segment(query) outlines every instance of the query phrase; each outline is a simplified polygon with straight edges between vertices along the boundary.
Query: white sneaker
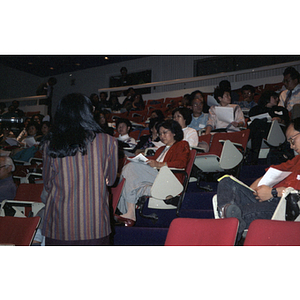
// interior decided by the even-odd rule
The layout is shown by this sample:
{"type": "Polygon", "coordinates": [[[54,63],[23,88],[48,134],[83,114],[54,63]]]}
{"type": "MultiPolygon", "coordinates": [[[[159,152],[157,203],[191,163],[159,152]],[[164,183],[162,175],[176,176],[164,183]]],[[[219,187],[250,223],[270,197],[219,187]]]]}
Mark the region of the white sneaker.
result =
{"type": "Polygon", "coordinates": [[[218,207],[217,198],[217,194],[213,196],[212,201],[214,215],[215,219],[219,219],[220,218],[219,215],[217,207],[218,207]]]}

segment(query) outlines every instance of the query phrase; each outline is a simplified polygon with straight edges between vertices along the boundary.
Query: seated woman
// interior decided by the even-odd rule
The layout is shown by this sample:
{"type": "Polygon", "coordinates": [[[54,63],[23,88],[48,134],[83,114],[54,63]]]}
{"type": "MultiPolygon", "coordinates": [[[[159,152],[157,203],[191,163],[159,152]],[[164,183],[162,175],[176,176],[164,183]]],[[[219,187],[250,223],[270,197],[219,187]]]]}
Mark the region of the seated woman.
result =
{"type": "MultiPolygon", "coordinates": [[[[161,141],[166,145],[157,150],[153,158],[148,160],[146,164],[132,162],[125,165],[122,171],[120,179],[124,178],[126,179],[120,199],[118,204],[118,208],[122,214],[119,218],[119,221],[124,222],[131,220],[136,221],[135,206],[139,198],[144,195],[150,195],[150,191],[159,169],[163,166],[167,166],[173,168],[186,168],[190,153],[189,144],[185,141],[183,141],[183,133],[180,124],[173,120],[167,120],[159,124],[158,130],[161,141]]],[[[178,176],[179,180],[183,177],[178,176]]]]}
{"type": "MultiPolygon", "coordinates": [[[[145,135],[140,137],[140,140],[136,146],[133,151],[136,155],[140,153],[144,153],[147,148],[158,148],[164,145],[160,140],[157,130],[157,126],[161,121],[163,121],[158,118],[152,118],[151,120],[150,118],[149,129],[150,133],[149,135],[145,135]]],[[[149,156],[149,153],[146,154],[149,156]]]]}
{"type": "Polygon", "coordinates": [[[219,119],[216,112],[218,106],[211,106],[209,110],[209,115],[206,128],[205,134],[209,134],[212,130],[221,129],[225,131],[238,131],[241,129],[238,127],[245,127],[245,122],[244,115],[239,105],[234,104],[230,104],[231,102],[230,89],[222,89],[219,87],[217,87],[214,92],[214,97],[221,107],[233,107],[233,116],[234,120],[230,123],[219,119]]]}
{"type": "Polygon", "coordinates": [[[183,107],[179,107],[181,108],[175,108],[172,113],[173,120],[177,121],[180,125],[183,131],[184,135],[184,136],[183,140],[187,141],[189,143],[190,147],[194,147],[198,146],[198,140],[199,140],[197,132],[195,129],[186,126],[190,124],[190,123],[192,119],[192,112],[190,109],[183,107]]]}
{"type": "Polygon", "coordinates": [[[133,111],[141,111],[145,109],[145,104],[144,102],[141,94],[136,94],[134,97],[134,99],[132,103],[132,106],[130,110],[133,111]]]}
{"type": "Polygon", "coordinates": [[[104,133],[106,133],[112,136],[114,135],[114,129],[108,125],[107,119],[106,118],[105,113],[104,113],[100,111],[96,111],[94,115],[94,117],[95,121],[99,124],[104,133]]]}
{"type": "MultiPolygon", "coordinates": [[[[277,120],[281,124],[286,125],[282,127],[285,128],[289,125],[289,113],[287,109],[281,106],[278,106],[279,99],[277,93],[272,91],[264,91],[261,96],[259,100],[257,105],[250,109],[249,113],[249,117],[257,116],[258,115],[268,113],[272,121],[277,120]]],[[[248,158],[248,162],[252,164],[257,164],[262,141],[267,136],[271,126],[271,122],[268,122],[267,118],[263,118],[261,119],[254,119],[249,126],[250,131],[249,140],[251,140],[251,150],[248,158]]]]}

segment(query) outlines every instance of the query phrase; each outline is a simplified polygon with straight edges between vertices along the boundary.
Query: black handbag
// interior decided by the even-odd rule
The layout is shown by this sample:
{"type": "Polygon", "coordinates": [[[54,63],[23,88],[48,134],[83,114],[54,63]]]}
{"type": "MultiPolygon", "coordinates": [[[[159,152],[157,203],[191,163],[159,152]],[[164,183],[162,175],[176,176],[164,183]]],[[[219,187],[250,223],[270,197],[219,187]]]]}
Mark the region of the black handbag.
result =
{"type": "Polygon", "coordinates": [[[289,221],[293,221],[299,216],[300,212],[300,210],[298,204],[300,197],[298,193],[290,193],[286,198],[286,220],[289,221]]]}

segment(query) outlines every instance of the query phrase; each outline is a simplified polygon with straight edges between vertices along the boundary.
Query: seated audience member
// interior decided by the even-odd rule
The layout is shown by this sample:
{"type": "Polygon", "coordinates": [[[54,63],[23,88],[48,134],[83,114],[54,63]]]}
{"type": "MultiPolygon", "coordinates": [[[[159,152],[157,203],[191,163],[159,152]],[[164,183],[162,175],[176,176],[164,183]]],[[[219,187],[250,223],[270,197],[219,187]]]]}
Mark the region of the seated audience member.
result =
{"type": "Polygon", "coordinates": [[[284,76],[283,81],[286,90],[282,91],[279,97],[279,106],[283,106],[284,107],[289,111],[291,111],[294,105],[300,103],[300,75],[298,71],[295,68],[291,67],[287,67],[284,72],[283,75],[284,76]]]}
{"type": "Polygon", "coordinates": [[[233,91],[232,92],[231,83],[227,80],[223,80],[219,82],[219,86],[221,89],[225,89],[230,91],[230,95],[232,100],[232,103],[237,104],[236,102],[240,101],[239,100],[239,94],[233,91]]]}
{"type": "MultiPolygon", "coordinates": [[[[218,183],[217,196],[218,207],[219,215],[223,218],[236,217],[239,221],[239,238],[244,230],[244,229],[248,228],[251,222],[256,219],[271,219],[274,212],[284,191],[287,187],[291,187],[297,190],[300,190],[299,172],[300,164],[300,155],[298,155],[291,159],[279,165],[272,165],[271,167],[281,171],[288,171],[292,173],[273,187],[265,185],[258,185],[261,178],[254,181],[250,187],[255,191],[253,192],[248,188],[239,184],[235,181],[228,177],[223,179],[218,183]]],[[[286,136],[291,148],[300,154],[300,117],[296,119],[292,120],[286,132],[286,136]]]]}
{"type": "Polygon", "coordinates": [[[221,107],[232,107],[233,111],[233,116],[234,120],[230,123],[220,120],[215,111],[220,109],[216,108],[220,106],[211,106],[209,110],[209,115],[206,128],[205,134],[209,134],[213,130],[218,129],[222,129],[225,131],[238,131],[241,127],[245,126],[245,121],[243,113],[239,105],[231,104],[230,90],[223,90],[217,87],[214,92],[214,97],[221,107]]]}
{"type": "Polygon", "coordinates": [[[95,114],[95,111],[100,111],[101,109],[99,98],[99,97],[96,93],[92,93],[89,98],[91,100],[93,107],[93,111],[95,114]]]}
{"type": "Polygon", "coordinates": [[[45,139],[45,137],[49,134],[51,126],[51,123],[48,121],[43,121],[41,125],[41,130],[40,130],[42,135],[41,135],[37,137],[36,138],[37,141],[40,142],[45,139]]]}
{"type": "MultiPolygon", "coordinates": [[[[281,124],[288,126],[290,121],[289,117],[289,113],[286,108],[278,105],[278,93],[271,91],[266,91],[262,93],[257,105],[250,109],[249,113],[249,117],[251,117],[263,114],[268,113],[272,120],[277,120],[281,124]]],[[[257,164],[259,152],[261,147],[262,139],[267,137],[272,123],[268,121],[267,117],[262,119],[254,119],[249,126],[250,131],[249,140],[251,140],[251,151],[249,155],[249,161],[253,164],[257,164]]]]}
{"type": "Polygon", "coordinates": [[[126,109],[128,111],[130,110],[132,106],[132,102],[134,101],[135,94],[135,90],[132,88],[128,88],[126,92],[125,91],[126,97],[123,102],[122,105],[122,107],[126,109]]]}
{"type": "MultiPolygon", "coordinates": [[[[251,117],[263,114],[268,113],[272,121],[277,120],[281,124],[288,126],[289,122],[289,114],[287,110],[283,107],[278,106],[278,93],[271,91],[266,91],[262,93],[257,105],[250,109],[249,113],[249,117],[251,117]]],[[[250,131],[249,140],[251,140],[251,151],[249,155],[249,161],[253,164],[257,164],[262,141],[263,138],[267,138],[269,130],[270,130],[271,122],[268,122],[267,117],[262,119],[254,119],[249,126],[250,131]]]]}
{"type": "Polygon", "coordinates": [[[0,137],[0,145],[3,146],[7,146],[9,145],[6,141],[7,138],[15,138],[15,136],[13,132],[11,130],[11,123],[2,122],[1,126],[0,137]]]}
{"type": "Polygon", "coordinates": [[[192,115],[192,119],[188,127],[195,129],[197,132],[205,128],[208,120],[208,114],[203,112],[204,102],[204,96],[202,92],[200,91],[194,91],[191,95],[190,100],[191,98],[192,115]]]}
{"type": "Polygon", "coordinates": [[[158,118],[162,120],[166,119],[165,118],[165,115],[163,113],[160,109],[157,109],[152,111],[150,116],[149,119],[154,118],[158,118]]]}
{"type": "Polygon", "coordinates": [[[132,128],[132,126],[131,122],[127,119],[123,118],[119,118],[116,122],[116,128],[119,135],[117,139],[121,144],[122,148],[131,148],[133,149],[136,145],[137,144],[134,138],[130,137],[129,134],[132,128]]]}
{"type": "Polygon", "coordinates": [[[4,114],[6,111],[5,112],[6,104],[2,102],[0,102],[0,103],[0,116],[4,114]]]}
{"type": "Polygon", "coordinates": [[[132,103],[132,106],[130,110],[137,111],[141,111],[145,109],[145,102],[144,104],[143,98],[141,94],[135,94],[134,99],[132,103]]]}
{"type": "Polygon", "coordinates": [[[109,101],[107,99],[108,95],[107,92],[100,92],[100,96],[99,94],[100,100],[100,110],[102,110],[108,107],[109,107],[109,101]]]}
{"type": "MultiPolygon", "coordinates": [[[[188,143],[182,140],[183,138],[183,132],[178,122],[171,120],[167,120],[159,124],[158,130],[161,141],[166,145],[157,150],[153,158],[148,160],[146,164],[140,164],[131,162],[124,166],[121,174],[120,181],[123,177],[126,179],[118,205],[118,209],[122,214],[120,217],[119,221],[136,220],[135,211],[135,206],[139,198],[144,195],[150,195],[151,188],[160,168],[164,166],[167,166],[171,168],[186,168],[188,162],[190,151],[188,143]]],[[[179,180],[183,179],[179,176],[179,180]]]]}
{"type": "Polygon", "coordinates": [[[109,236],[111,232],[109,208],[109,197],[107,186],[111,186],[115,181],[117,173],[117,142],[115,138],[101,132],[99,125],[94,120],[91,101],[83,95],[74,93],[63,97],[57,107],[50,133],[43,146],[43,176],[46,200],[42,231],[42,235],[46,237],[46,245],[110,245],[109,236]]]}
{"type": "Polygon", "coordinates": [[[42,120],[43,122],[44,116],[41,114],[35,114],[31,117],[31,121],[35,122],[39,124],[41,127],[42,120]]]}
{"type": "Polygon", "coordinates": [[[94,117],[95,121],[99,124],[104,133],[106,133],[112,136],[114,135],[114,129],[108,125],[108,123],[106,119],[105,113],[103,112],[97,111],[94,115],[94,117]]]}
{"type": "Polygon", "coordinates": [[[192,109],[191,105],[190,104],[191,100],[190,102],[190,94],[185,94],[183,97],[182,101],[179,102],[178,106],[181,107],[187,107],[191,109],[192,109]]]}
{"type": "Polygon", "coordinates": [[[32,118],[29,117],[25,118],[23,126],[24,126],[20,133],[19,134],[17,138],[17,141],[21,141],[23,139],[27,136],[27,129],[26,129],[31,120],[31,119],[32,118]]]}
{"type": "MultiPolygon", "coordinates": [[[[134,150],[135,155],[139,154],[140,153],[144,153],[147,148],[157,148],[157,149],[162,146],[163,146],[163,144],[160,140],[157,130],[157,125],[164,120],[157,118],[151,118],[149,124],[149,128],[150,134],[148,135],[141,136],[139,141],[134,150]]],[[[146,156],[150,156],[148,152],[146,156]]]]}
{"type": "Polygon", "coordinates": [[[11,104],[8,108],[8,111],[3,113],[2,116],[4,118],[18,118],[18,114],[15,111],[15,107],[12,105],[11,104]]]}
{"type": "Polygon", "coordinates": [[[250,109],[258,104],[254,101],[255,89],[252,85],[244,85],[241,90],[242,95],[244,100],[235,102],[232,101],[232,103],[237,104],[243,109],[250,109]]]}
{"type": "Polygon", "coordinates": [[[16,185],[13,180],[12,173],[15,171],[15,167],[13,162],[11,158],[7,156],[0,156],[0,203],[4,200],[12,200],[15,198],[16,192],[16,185]]]}
{"type": "Polygon", "coordinates": [[[172,111],[173,120],[177,121],[180,125],[183,131],[184,135],[183,140],[187,141],[188,142],[190,147],[196,147],[198,144],[198,140],[199,140],[197,131],[192,128],[186,126],[190,124],[190,123],[192,119],[192,115],[191,117],[192,112],[190,109],[186,108],[177,108],[172,111]]]}
{"type": "Polygon", "coordinates": [[[118,111],[120,110],[122,106],[119,102],[118,97],[115,95],[111,95],[109,99],[109,108],[113,111],[118,111]]]}
{"type": "Polygon", "coordinates": [[[24,111],[23,111],[18,108],[19,106],[19,101],[15,100],[12,102],[13,107],[14,105],[15,111],[15,112],[18,116],[19,117],[23,117],[25,115],[24,111]]]}

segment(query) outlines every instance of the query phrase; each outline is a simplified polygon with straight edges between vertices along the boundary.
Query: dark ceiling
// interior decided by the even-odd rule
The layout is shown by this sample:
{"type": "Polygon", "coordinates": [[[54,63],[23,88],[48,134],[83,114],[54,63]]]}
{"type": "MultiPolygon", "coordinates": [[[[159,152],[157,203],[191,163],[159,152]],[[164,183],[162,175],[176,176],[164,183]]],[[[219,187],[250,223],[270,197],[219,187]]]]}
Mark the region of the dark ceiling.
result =
{"type": "Polygon", "coordinates": [[[117,63],[124,63],[129,60],[145,57],[145,55],[106,55],[108,56],[100,55],[0,55],[0,64],[22,71],[41,77],[49,77],[64,73],[72,72],[94,67],[104,66],[105,65],[117,63]]]}

